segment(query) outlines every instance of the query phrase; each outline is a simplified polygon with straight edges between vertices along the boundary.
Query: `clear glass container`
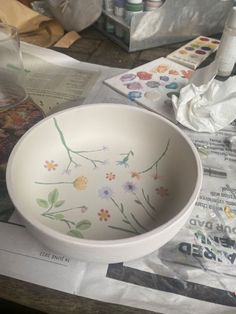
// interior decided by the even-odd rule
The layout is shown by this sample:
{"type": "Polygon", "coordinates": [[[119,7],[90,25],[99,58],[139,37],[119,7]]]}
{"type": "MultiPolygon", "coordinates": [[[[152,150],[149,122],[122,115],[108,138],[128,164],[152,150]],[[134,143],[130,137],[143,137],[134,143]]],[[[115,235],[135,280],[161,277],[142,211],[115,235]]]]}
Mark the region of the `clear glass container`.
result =
{"type": "Polygon", "coordinates": [[[24,79],[25,75],[22,58],[20,47],[20,43],[17,30],[15,27],[2,23],[0,23],[0,110],[4,110],[19,104],[26,99],[27,95],[24,86],[24,79]]]}

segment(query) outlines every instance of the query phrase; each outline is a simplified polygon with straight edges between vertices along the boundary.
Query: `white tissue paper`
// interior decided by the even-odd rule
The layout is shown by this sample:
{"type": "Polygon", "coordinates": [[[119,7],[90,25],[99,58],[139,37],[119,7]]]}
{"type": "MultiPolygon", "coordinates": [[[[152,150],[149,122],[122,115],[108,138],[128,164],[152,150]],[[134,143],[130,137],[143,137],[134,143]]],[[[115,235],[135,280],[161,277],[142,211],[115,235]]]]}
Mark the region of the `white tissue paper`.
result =
{"type": "Polygon", "coordinates": [[[173,95],[172,98],[173,106],[176,116],[176,120],[186,127],[198,132],[208,132],[212,133],[224,128],[236,119],[236,76],[230,77],[224,82],[216,80],[215,77],[217,73],[218,66],[216,60],[207,67],[197,70],[192,77],[188,85],[181,89],[179,97],[173,95]]]}

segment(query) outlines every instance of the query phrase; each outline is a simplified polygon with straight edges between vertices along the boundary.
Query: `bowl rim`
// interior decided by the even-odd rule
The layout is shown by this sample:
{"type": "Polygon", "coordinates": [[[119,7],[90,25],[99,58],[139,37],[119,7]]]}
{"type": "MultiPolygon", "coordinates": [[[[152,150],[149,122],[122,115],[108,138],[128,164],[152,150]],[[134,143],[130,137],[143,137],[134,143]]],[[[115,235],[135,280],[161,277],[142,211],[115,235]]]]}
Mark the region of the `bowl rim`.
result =
{"type": "Polygon", "coordinates": [[[199,194],[202,185],[203,177],[203,173],[201,159],[195,146],[187,135],[175,124],[166,118],[157,113],[142,107],[116,103],[95,103],[93,104],[85,104],[65,109],[50,115],[44,118],[31,127],[30,129],[26,131],[16,144],[13,149],[8,160],[6,171],[6,184],[9,195],[17,211],[27,223],[35,228],[39,232],[56,240],[62,241],[70,245],[72,244],[84,247],[96,248],[109,247],[116,247],[133,244],[144,240],[148,238],[152,238],[166,229],[171,227],[178,223],[185,214],[187,214],[192,205],[194,204],[199,194]],[[184,207],[180,210],[178,214],[159,226],[151,230],[138,235],[119,239],[111,239],[101,240],[78,238],[67,235],[49,227],[33,217],[33,216],[28,217],[24,213],[24,209],[18,207],[17,201],[14,196],[14,189],[12,183],[12,167],[16,155],[22,143],[34,129],[54,118],[65,114],[66,113],[75,112],[92,108],[95,107],[99,107],[104,109],[113,107],[118,109],[125,110],[138,111],[151,116],[162,121],[167,124],[176,131],[179,135],[183,137],[191,149],[196,163],[197,173],[195,186],[189,198],[184,207]]]}

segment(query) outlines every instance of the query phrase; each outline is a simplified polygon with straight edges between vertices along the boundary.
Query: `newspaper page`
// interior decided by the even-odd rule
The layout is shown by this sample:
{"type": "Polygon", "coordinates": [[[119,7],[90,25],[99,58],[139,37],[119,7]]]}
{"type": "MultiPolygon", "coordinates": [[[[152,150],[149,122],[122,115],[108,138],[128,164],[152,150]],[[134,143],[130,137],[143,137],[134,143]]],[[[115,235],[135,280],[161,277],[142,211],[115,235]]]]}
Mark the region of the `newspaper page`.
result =
{"type": "MultiPolygon", "coordinates": [[[[36,49],[32,46],[24,44],[22,45],[25,73],[25,87],[27,92],[36,104],[40,106],[47,116],[50,113],[68,108],[69,104],[75,101],[79,104],[83,102],[100,75],[100,72],[94,69],[82,69],[80,66],[80,62],[69,57],[62,60],[60,57],[58,62],[57,58],[43,55],[32,53],[32,49],[36,49]],[[50,59],[55,59],[53,64],[50,59]]],[[[57,56],[61,54],[53,52],[57,56]]]]}
{"type": "MultiPolygon", "coordinates": [[[[110,265],[80,262],[49,251],[30,236],[15,213],[11,214],[7,221],[0,223],[0,273],[13,277],[67,292],[112,303],[116,303],[163,313],[174,313],[178,311],[184,314],[202,312],[207,313],[236,313],[236,290],[235,286],[236,264],[235,240],[236,234],[236,148],[231,145],[229,140],[232,135],[236,135],[236,124],[232,125],[223,130],[213,134],[203,133],[195,133],[183,128],[184,132],[190,137],[196,146],[202,159],[204,170],[204,178],[201,192],[191,216],[184,226],[174,238],[161,248],[149,255],[134,261],[110,265]]],[[[127,104],[133,103],[101,83],[105,78],[120,73],[124,70],[99,66],[100,75],[91,91],[83,103],[112,102],[127,104]]],[[[37,47],[42,56],[45,51],[51,56],[55,54],[65,65],[72,61],[56,53],[37,47]]],[[[91,70],[91,65],[83,64],[81,68],[91,70]]],[[[32,55],[38,56],[32,49],[32,55]]]]}

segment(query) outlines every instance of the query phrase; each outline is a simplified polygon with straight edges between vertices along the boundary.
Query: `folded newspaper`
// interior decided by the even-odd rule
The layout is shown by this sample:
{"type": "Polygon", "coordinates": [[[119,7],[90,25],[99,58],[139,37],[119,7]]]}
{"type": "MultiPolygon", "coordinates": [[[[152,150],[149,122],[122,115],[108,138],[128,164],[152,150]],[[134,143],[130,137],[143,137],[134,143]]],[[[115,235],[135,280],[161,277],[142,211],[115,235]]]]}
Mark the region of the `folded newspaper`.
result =
{"type": "MultiPolygon", "coordinates": [[[[204,178],[201,192],[191,216],[185,225],[175,237],[164,246],[151,254],[140,259],[125,263],[113,264],[106,264],[86,263],[63,256],[50,251],[32,238],[22,224],[7,196],[7,192],[2,181],[0,187],[1,191],[0,204],[0,274],[70,293],[111,303],[116,303],[163,313],[174,313],[178,312],[185,314],[202,312],[207,313],[236,313],[236,287],[235,283],[236,271],[236,180],[236,149],[230,145],[229,139],[236,134],[236,124],[230,126],[214,134],[198,133],[183,129],[195,144],[201,156],[204,169],[204,178]]],[[[122,74],[124,70],[81,63],[59,53],[42,48],[26,45],[22,45],[26,69],[32,78],[27,81],[27,89],[33,100],[47,115],[57,110],[71,106],[100,102],[114,102],[123,104],[137,105],[133,101],[109,88],[102,82],[109,76],[122,74]],[[82,73],[84,79],[80,81],[81,87],[72,84],[78,84],[77,78],[82,73]],[[57,82],[65,82],[59,86],[53,80],[59,78],[57,82]],[[64,83],[73,88],[63,89],[64,83]],[[46,71],[50,67],[51,71],[46,71]]]]}

